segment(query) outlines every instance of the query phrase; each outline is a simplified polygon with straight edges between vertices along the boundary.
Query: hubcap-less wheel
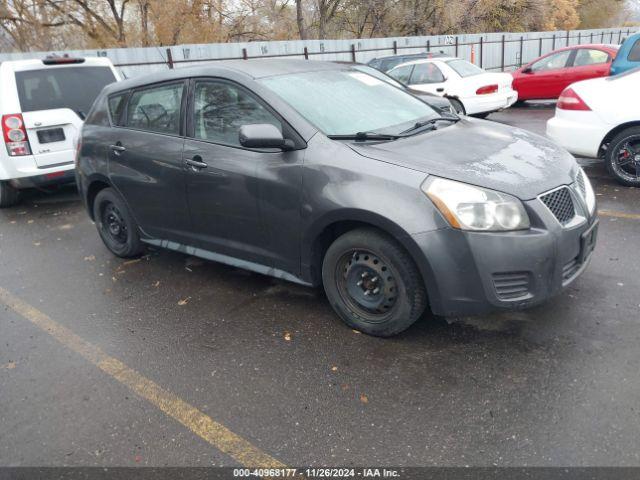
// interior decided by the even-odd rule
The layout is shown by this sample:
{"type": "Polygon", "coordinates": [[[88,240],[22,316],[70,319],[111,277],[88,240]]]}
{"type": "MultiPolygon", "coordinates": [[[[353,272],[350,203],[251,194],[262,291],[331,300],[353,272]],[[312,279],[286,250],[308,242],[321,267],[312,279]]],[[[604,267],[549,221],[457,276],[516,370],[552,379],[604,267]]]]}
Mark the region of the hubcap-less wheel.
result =
{"type": "Polygon", "coordinates": [[[342,256],[336,267],[336,278],[338,291],[344,302],[348,304],[366,320],[371,322],[382,321],[387,314],[392,310],[396,302],[397,294],[397,287],[393,272],[378,256],[371,252],[364,250],[352,250],[342,256]]]}
{"type": "Polygon", "coordinates": [[[615,173],[621,177],[629,181],[634,182],[640,181],[640,136],[637,135],[629,137],[619,145],[618,151],[614,153],[614,160],[611,165],[615,173]]]}
{"type": "Polygon", "coordinates": [[[108,236],[116,243],[121,245],[126,244],[128,237],[128,233],[126,223],[117,207],[113,203],[109,203],[104,207],[102,219],[103,227],[108,236]]]}

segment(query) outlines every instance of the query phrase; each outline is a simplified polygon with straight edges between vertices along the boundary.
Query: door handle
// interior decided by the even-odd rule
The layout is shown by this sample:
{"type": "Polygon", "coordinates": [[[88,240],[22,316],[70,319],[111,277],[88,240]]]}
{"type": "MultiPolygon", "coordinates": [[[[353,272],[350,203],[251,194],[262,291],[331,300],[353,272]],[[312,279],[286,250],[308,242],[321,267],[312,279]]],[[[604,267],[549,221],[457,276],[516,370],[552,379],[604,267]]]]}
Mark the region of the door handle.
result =
{"type": "Polygon", "coordinates": [[[207,163],[205,163],[199,155],[195,155],[192,159],[187,159],[185,163],[189,166],[195,171],[207,168],[208,167],[207,163]]]}
{"type": "Polygon", "coordinates": [[[118,142],[118,143],[114,145],[110,145],[111,150],[112,150],[115,155],[119,156],[124,152],[126,151],[126,148],[119,143],[121,142],[118,142]]]}
{"type": "Polygon", "coordinates": [[[445,90],[444,88],[440,87],[441,88],[437,88],[436,91],[439,92],[444,92],[445,90]]]}

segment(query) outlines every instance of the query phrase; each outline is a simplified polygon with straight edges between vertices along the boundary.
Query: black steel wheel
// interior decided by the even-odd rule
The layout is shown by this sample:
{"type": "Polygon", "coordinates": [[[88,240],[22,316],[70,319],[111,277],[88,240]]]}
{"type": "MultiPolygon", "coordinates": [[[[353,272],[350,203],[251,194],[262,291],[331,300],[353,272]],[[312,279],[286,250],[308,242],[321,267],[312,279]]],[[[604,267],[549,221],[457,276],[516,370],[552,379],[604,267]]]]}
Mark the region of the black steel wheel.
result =
{"type": "Polygon", "coordinates": [[[426,308],[426,293],[421,276],[411,257],[394,239],[375,229],[363,228],[348,232],[336,239],[328,249],[323,260],[322,272],[323,284],[328,298],[336,313],[351,327],[368,334],[386,337],[402,332],[416,321],[426,308]]]}
{"type": "Polygon", "coordinates": [[[106,188],[98,193],[94,202],[94,218],[99,235],[109,250],[117,256],[125,258],[136,256],[142,252],[143,248],[139,236],[137,224],[130,213],[126,204],[116,192],[110,188],[106,188]]]}
{"type": "Polygon", "coordinates": [[[623,131],[612,140],[607,150],[605,158],[609,172],[621,183],[628,186],[636,187],[640,187],[640,128],[636,127],[623,131]]]}

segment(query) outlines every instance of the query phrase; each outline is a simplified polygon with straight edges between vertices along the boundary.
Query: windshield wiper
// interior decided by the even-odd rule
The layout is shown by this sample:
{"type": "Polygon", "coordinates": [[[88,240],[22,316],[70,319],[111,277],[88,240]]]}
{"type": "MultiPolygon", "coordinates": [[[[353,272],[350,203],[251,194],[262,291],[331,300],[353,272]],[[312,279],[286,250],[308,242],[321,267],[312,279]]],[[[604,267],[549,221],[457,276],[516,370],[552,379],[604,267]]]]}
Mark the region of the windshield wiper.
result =
{"type": "Polygon", "coordinates": [[[329,135],[328,138],[335,140],[354,140],[358,141],[375,140],[395,140],[402,137],[398,135],[387,134],[367,132],[358,132],[354,134],[340,135],[329,135]]]}
{"type": "Polygon", "coordinates": [[[440,121],[447,121],[455,123],[461,119],[459,117],[449,116],[442,116],[423,121],[416,122],[412,127],[404,131],[400,132],[399,136],[400,135],[404,135],[410,133],[428,126],[431,126],[434,130],[436,127],[436,123],[440,121]]]}

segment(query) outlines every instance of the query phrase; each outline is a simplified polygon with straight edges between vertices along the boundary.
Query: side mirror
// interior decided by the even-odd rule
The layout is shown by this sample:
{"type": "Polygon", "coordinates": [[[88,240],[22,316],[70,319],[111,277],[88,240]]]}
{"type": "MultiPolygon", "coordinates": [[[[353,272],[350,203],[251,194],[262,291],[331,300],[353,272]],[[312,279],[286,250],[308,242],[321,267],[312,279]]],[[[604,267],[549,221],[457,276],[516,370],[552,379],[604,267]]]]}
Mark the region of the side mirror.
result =
{"type": "Polygon", "coordinates": [[[530,66],[525,68],[522,71],[523,74],[529,74],[533,73],[533,71],[531,67],[530,66]]]}
{"type": "Polygon", "coordinates": [[[277,127],[271,124],[249,124],[241,126],[239,133],[239,141],[242,146],[248,148],[279,148],[285,150],[289,150],[293,148],[293,141],[285,139],[277,127]]]}

